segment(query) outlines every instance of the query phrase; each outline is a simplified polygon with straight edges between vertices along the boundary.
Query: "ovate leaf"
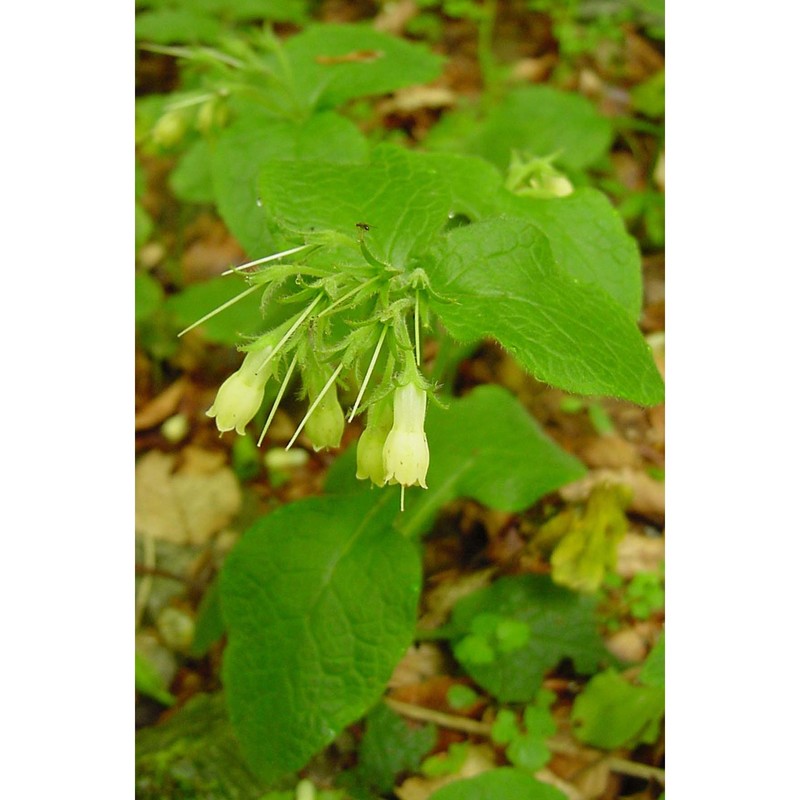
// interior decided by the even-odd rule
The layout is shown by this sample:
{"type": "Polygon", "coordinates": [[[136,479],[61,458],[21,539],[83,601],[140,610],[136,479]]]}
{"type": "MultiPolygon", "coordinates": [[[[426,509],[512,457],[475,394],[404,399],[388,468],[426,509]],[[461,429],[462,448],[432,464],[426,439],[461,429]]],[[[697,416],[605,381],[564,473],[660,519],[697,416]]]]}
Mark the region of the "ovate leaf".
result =
{"type": "Polygon", "coordinates": [[[231,718],[244,752],[253,769],[267,781],[298,768],[377,701],[393,669],[412,639],[420,587],[420,564],[413,546],[390,527],[395,511],[392,495],[369,494],[341,497],[311,498],[279,509],[256,523],[232,550],[222,570],[220,583],[223,611],[229,634],[222,673],[231,718]]]}
{"type": "Polygon", "coordinates": [[[548,240],[539,228],[524,219],[502,218],[476,223],[453,231],[428,272],[435,290],[450,302],[435,302],[435,309],[452,335],[465,340],[492,335],[540,380],[578,394],[616,396],[646,405],[658,403],[663,399],[663,383],[646,342],[627,311],[602,291],[569,275],[555,263],[548,240]]]}
{"type": "Polygon", "coordinates": [[[202,139],[198,139],[191,146],[180,158],[169,177],[170,187],[177,198],[185,202],[194,203],[210,203],[214,201],[215,196],[211,173],[211,153],[208,143],[202,139]]]}
{"type": "Polygon", "coordinates": [[[593,672],[607,654],[595,622],[595,601],[556,586],[547,576],[522,575],[502,578],[490,586],[468,595],[457,603],[447,630],[453,639],[456,658],[460,653],[459,643],[475,634],[474,621],[487,613],[526,624],[531,634],[520,647],[505,652],[487,637],[492,650],[492,660],[481,663],[469,657],[459,659],[470,676],[502,702],[528,702],[536,696],[546,671],[554,667],[564,658],[571,658],[577,671],[582,673],[593,672]]]}
{"type": "Polygon", "coordinates": [[[580,740],[593,746],[609,749],[625,746],[633,746],[639,743],[653,743],[658,736],[665,706],[665,695],[663,686],[637,686],[627,681],[613,668],[593,677],[575,701],[571,716],[575,735],[580,740]]]}
{"type": "MultiPolygon", "coordinates": [[[[259,198],[259,176],[264,162],[275,159],[289,160],[320,159],[337,164],[365,160],[367,156],[367,143],[354,124],[334,113],[318,114],[303,122],[291,122],[272,118],[265,112],[251,108],[222,133],[213,154],[212,175],[218,209],[229,229],[252,258],[270,254],[274,245],[268,215],[259,198]]],[[[300,197],[313,186],[304,182],[300,197]]],[[[298,163],[296,180],[304,180],[298,163]]],[[[267,172],[267,180],[273,180],[267,172]]]]}
{"type": "Polygon", "coordinates": [[[309,107],[332,108],[354,98],[387,93],[404,86],[426,83],[438,77],[444,60],[425,46],[411,43],[375,30],[371,25],[361,24],[341,25],[319,24],[309,26],[301,33],[290,38],[285,45],[285,57],[293,73],[294,89],[299,100],[309,107]]]}
{"type": "Polygon", "coordinates": [[[348,164],[346,168],[325,162],[279,161],[269,162],[264,166],[261,192],[267,214],[294,230],[330,229],[356,236],[356,223],[369,224],[368,244],[377,257],[399,268],[405,267],[411,252],[421,250],[428,246],[447,221],[450,204],[449,192],[434,168],[415,154],[393,146],[379,146],[374,151],[369,164],[348,164]]]}
{"type": "Polygon", "coordinates": [[[484,157],[505,171],[509,164],[512,149],[528,155],[543,157],[558,154],[554,162],[569,168],[581,169],[590,165],[605,153],[611,142],[613,130],[610,120],[601,115],[590,101],[577,93],[566,92],[547,86],[530,86],[514,90],[481,121],[471,109],[449,115],[431,133],[427,143],[432,148],[472,153],[484,157]]]}
{"type": "Polygon", "coordinates": [[[187,8],[162,8],[138,14],[135,23],[136,39],[160,44],[194,44],[199,43],[216,44],[224,29],[219,20],[187,8]]]}
{"type": "Polygon", "coordinates": [[[414,154],[436,170],[442,185],[450,194],[450,210],[456,222],[463,216],[472,222],[503,214],[530,220],[547,235],[555,263],[572,277],[601,288],[628,311],[634,319],[639,317],[642,299],[641,260],[636,242],[627,232],[622,218],[604,195],[593,188],[580,188],[564,198],[536,199],[509,192],[498,170],[482,158],[446,153],[414,154]]]}
{"type": "Polygon", "coordinates": [[[502,203],[512,215],[528,219],[538,226],[547,236],[555,263],[572,276],[588,284],[595,284],[603,289],[637,320],[641,310],[642,296],[641,259],[636,241],[627,232],[621,217],[603,193],[591,188],[579,188],[566,197],[549,199],[536,199],[507,194],[511,199],[502,203]]]}
{"type": "Polygon", "coordinates": [[[638,678],[639,682],[643,685],[665,689],[665,637],[663,633],[645,660],[640,671],[638,678]]]}
{"type": "Polygon", "coordinates": [[[356,771],[358,779],[381,793],[387,793],[395,783],[395,778],[400,772],[416,770],[419,766],[422,759],[435,745],[437,736],[435,727],[430,724],[412,726],[405,720],[381,702],[366,718],[366,730],[359,749],[359,759],[356,771]]]}

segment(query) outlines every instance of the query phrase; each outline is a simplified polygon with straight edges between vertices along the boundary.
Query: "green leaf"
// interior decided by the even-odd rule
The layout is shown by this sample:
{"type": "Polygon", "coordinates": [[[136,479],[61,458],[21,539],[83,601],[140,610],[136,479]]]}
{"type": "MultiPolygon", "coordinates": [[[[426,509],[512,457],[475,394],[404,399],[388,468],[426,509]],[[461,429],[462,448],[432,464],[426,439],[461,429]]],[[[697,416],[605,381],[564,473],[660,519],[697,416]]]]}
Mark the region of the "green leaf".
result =
{"type": "Polygon", "coordinates": [[[521,648],[507,653],[496,652],[493,662],[486,664],[463,661],[462,666],[475,681],[502,702],[528,702],[536,696],[545,673],[565,658],[571,658],[578,673],[591,673],[607,655],[602,640],[597,631],[594,613],[595,601],[591,598],[577,595],[556,585],[546,576],[522,575],[502,578],[490,586],[468,595],[456,604],[447,631],[456,644],[455,653],[458,658],[458,642],[471,634],[471,622],[480,614],[490,613],[524,622],[530,628],[530,638],[521,648]]]}
{"type": "Polygon", "coordinates": [[[161,285],[157,280],[147,273],[138,273],[135,277],[135,321],[138,323],[151,317],[162,304],[164,297],[164,293],[161,285]]]}
{"type": "Polygon", "coordinates": [[[138,200],[135,204],[135,247],[137,251],[148,241],[154,229],[154,222],[142,205],[138,200]]]}
{"type": "Polygon", "coordinates": [[[663,118],[665,111],[665,71],[662,69],[643,82],[632,88],[630,94],[633,108],[652,118],[663,118]]]}
{"type": "Polygon", "coordinates": [[[534,772],[540,769],[549,762],[551,755],[546,743],[541,736],[521,736],[510,743],[506,751],[508,759],[511,763],[521,768],[534,772]]]}
{"type": "Polygon", "coordinates": [[[564,198],[536,199],[512,193],[505,188],[502,177],[495,167],[481,158],[443,153],[421,154],[422,159],[436,171],[451,197],[451,212],[474,221],[504,214],[529,220],[542,230],[548,238],[555,263],[572,276],[584,282],[599,286],[637,318],[641,309],[642,293],[641,262],[637,242],[628,234],[621,216],[602,193],[592,188],[580,188],[564,198]]]}
{"type": "Polygon", "coordinates": [[[177,198],[185,202],[202,204],[214,202],[215,196],[211,173],[211,153],[208,143],[202,139],[198,139],[183,153],[169,177],[169,186],[177,198]]]}
{"type": "Polygon", "coordinates": [[[516,716],[512,710],[503,708],[499,711],[495,720],[491,728],[491,737],[492,741],[498,744],[508,744],[518,736],[518,728],[516,716]]]}
{"type": "Polygon", "coordinates": [[[136,734],[136,797],[140,800],[197,800],[209,798],[216,800],[260,800],[266,788],[251,772],[244,762],[225,711],[222,692],[214,695],[198,694],[164,724],[143,729],[136,734]]]}
{"type": "Polygon", "coordinates": [[[503,203],[510,214],[534,222],[547,236],[555,264],[572,276],[585,283],[600,286],[635,319],[640,315],[642,299],[641,259],[635,239],[628,234],[621,217],[604,194],[592,188],[579,188],[566,197],[550,199],[536,199],[508,194],[512,199],[503,203]]]}
{"type": "MultiPolygon", "coordinates": [[[[307,0],[236,0],[235,4],[228,0],[192,0],[192,4],[206,13],[233,21],[262,20],[302,23],[306,20],[309,4],[307,0]]],[[[175,4],[179,5],[186,0],[172,0],[175,4]]]]}
{"type": "Polygon", "coordinates": [[[649,348],[629,314],[604,292],[569,275],[554,262],[547,238],[540,229],[526,220],[504,218],[479,222],[453,231],[428,272],[434,290],[450,302],[432,301],[432,306],[455,338],[467,340],[492,335],[541,381],[584,395],[611,395],[649,406],[663,400],[663,383],[649,348]]]}
{"type": "Polygon", "coordinates": [[[641,684],[651,687],[665,689],[665,637],[663,633],[658,641],[646,658],[638,675],[638,679],[641,684]]]}
{"type": "MultiPolygon", "coordinates": [[[[176,324],[182,328],[190,325],[211,311],[244,291],[248,286],[234,276],[216,278],[190,286],[168,298],[165,305],[174,316],[176,324]]],[[[261,329],[260,294],[257,290],[205,322],[200,327],[207,340],[221,344],[234,345],[240,343],[240,334],[254,334],[261,329]]]]}
{"type": "Polygon", "coordinates": [[[621,216],[602,193],[592,188],[579,188],[565,198],[537,199],[512,193],[505,188],[502,177],[494,166],[480,158],[443,153],[433,153],[420,156],[438,173],[444,189],[448,189],[451,197],[451,214],[465,215],[471,222],[502,214],[530,220],[542,230],[548,238],[555,263],[571,276],[602,288],[635,318],[640,315],[642,297],[641,259],[635,239],[628,234],[621,216]]]}
{"type": "Polygon", "coordinates": [[[422,764],[420,770],[423,775],[433,778],[456,773],[462,768],[469,754],[469,748],[470,746],[468,742],[457,742],[450,744],[446,753],[438,753],[426,759],[422,764]]]}
{"type": "Polygon", "coordinates": [[[425,46],[411,43],[375,30],[370,24],[354,24],[346,25],[318,24],[308,26],[304,31],[290,38],[285,45],[285,56],[293,75],[293,87],[299,101],[309,107],[332,108],[354,98],[388,93],[404,86],[426,83],[439,77],[444,59],[425,46]]]}
{"type": "Polygon", "coordinates": [[[232,721],[249,763],[266,781],[299,768],[377,701],[389,676],[413,637],[421,578],[419,558],[413,546],[390,527],[395,511],[392,494],[311,498],[283,507],[258,521],[231,550],[221,573],[221,597],[229,638],[223,665],[223,680],[232,721]]]}
{"type": "Polygon", "coordinates": [[[356,236],[358,222],[369,224],[368,245],[377,257],[399,268],[406,266],[410,254],[428,246],[447,221],[450,204],[449,193],[435,170],[415,154],[392,145],[380,145],[374,151],[369,164],[349,164],[346,169],[324,162],[279,161],[269,162],[264,166],[261,192],[267,212],[290,228],[297,230],[330,229],[356,236]]]}
{"type": "Polygon", "coordinates": [[[478,695],[468,686],[461,684],[453,684],[447,691],[446,697],[448,705],[452,708],[458,710],[470,707],[478,700],[478,695]]]}
{"type": "Polygon", "coordinates": [[[445,116],[444,120],[432,130],[426,142],[428,148],[471,153],[484,157],[504,171],[508,168],[512,149],[529,155],[545,157],[558,152],[555,163],[574,169],[582,169],[596,162],[607,150],[611,143],[613,132],[611,122],[599,113],[591,102],[577,93],[566,92],[547,86],[531,86],[512,90],[501,103],[492,109],[484,120],[478,120],[474,110],[468,109],[445,116]]]}
{"type": "Polygon", "coordinates": [[[499,800],[500,798],[518,800],[566,800],[565,795],[558,789],[538,781],[525,771],[514,768],[503,767],[485,772],[475,777],[450,783],[431,794],[429,800],[499,800]]]}
{"type": "Polygon", "coordinates": [[[137,14],[135,24],[136,40],[162,44],[188,44],[199,43],[216,44],[222,33],[223,27],[219,21],[206,15],[187,8],[165,8],[137,14]]]}
{"type": "MultiPolygon", "coordinates": [[[[248,112],[221,133],[213,154],[212,177],[219,212],[231,231],[250,256],[254,258],[271,253],[275,246],[266,211],[259,206],[259,176],[263,162],[280,159],[293,163],[303,160],[322,159],[336,164],[363,161],[367,158],[367,142],[354,124],[334,113],[317,114],[304,122],[292,122],[274,119],[264,111],[250,108],[248,112]]],[[[293,177],[302,183],[301,196],[314,187],[304,185],[302,173],[293,177]]],[[[279,180],[267,174],[267,181],[279,180]]],[[[296,169],[301,173],[301,165],[296,163],[296,169]]]]}
{"type": "Polygon", "coordinates": [[[193,641],[190,650],[190,655],[196,658],[201,657],[207,653],[210,646],[224,635],[225,625],[222,615],[219,593],[219,581],[215,580],[207,589],[202,599],[198,610],[193,641]]]}
{"type": "Polygon", "coordinates": [[[524,723],[525,731],[514,738],[507,750],[507,758],[515,765],[534,772],[546,765],[550,761],[551,755],[547,740],[556,733],[557,727],[547,707],[541,707],[537,705],[529,705],[524,712],[524,723]]]}
{"type": "Polygon", "coordinates": [[[146,657],[138,652],[135,652],[135,685],[136,691],[148,696],[167,706],[172,706],[175,702],[175,697],[168,691],[160,674],[146,657]]]}
{"type": "Polygon", "coordinates": [[[359,750],[359,760],[357,770],[359,778],[382,793],[388,792],[395,783],[395,777],[400,773],[417,769],[423,756],[434,747],[437,737],[435,725],[427,724],[421,727],[412,727],[402,718],[381,702],[366,718],[366,731],[359,750]]]}
{"type": "Polygon", "coordinates": [[[426,425],[430,454],[427,492],[406,492],[406,510],[397,521],[400,529],[409,535],[425,532],[439,508],[457,497],[471,497],[492,508],[508,511],[519,511],[528,507],[547,494],[585,474],[585,467],[575,458],[562,450],[544,434],[536,421],[508,391],[498,386],[488,385],[478,387],[465,397],[451,401],[446,409],[430,405],[426,425]]]}
{"type": "Polygon", "coordinates": [[[592,678],[575,701],[571,715],[575,736],[581,741],[600,748],[611,749],[624,746],[631,747],[639,743],[652,744],[658,737],[665,706],[665,695],[663,687],[645,686],[635,686],[627,681],[612,668],[592,678]]]}

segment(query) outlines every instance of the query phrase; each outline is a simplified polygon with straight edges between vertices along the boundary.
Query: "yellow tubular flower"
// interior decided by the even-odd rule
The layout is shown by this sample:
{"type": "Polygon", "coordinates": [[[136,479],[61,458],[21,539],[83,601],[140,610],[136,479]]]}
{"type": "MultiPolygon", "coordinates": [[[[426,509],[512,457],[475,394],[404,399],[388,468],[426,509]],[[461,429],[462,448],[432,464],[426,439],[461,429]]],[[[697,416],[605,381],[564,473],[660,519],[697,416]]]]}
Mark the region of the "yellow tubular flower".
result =
{"type": "Polygon", "coordinates": [[[265,368],[258,372],[273,348],[268,347],[263,350],[248,352],[239,370],[235,372],[220,386],[214,402],[205,414],[216,419],[217,430],[224,432],[235,429],[238,434],[243,435],[247,424],[251,421],[258,411],[263,400],[266,384],[273,370],[265,368]]]}
{"type": "Polygon", "coordinates": [[[360,480],[369,479],[379,487],[385,485],[385,469],[383,459],[383,452],[385,443],[392,426],[392,403],[388,397],[379,401],[369,408],[367,425],[359,439],[357,447],[357,466],[356,477],[360,480]]]}
{"type": "Polygon", "coordinates": [[[424,426],[427,399],[425,391],[411,382],[396,389],[394,395],[394,421],[383,448],[384,479],[391,483],[398,483],[405,487],[417,485],[427,489],[426,476],[429,464],[429,452],[424,426]]]}

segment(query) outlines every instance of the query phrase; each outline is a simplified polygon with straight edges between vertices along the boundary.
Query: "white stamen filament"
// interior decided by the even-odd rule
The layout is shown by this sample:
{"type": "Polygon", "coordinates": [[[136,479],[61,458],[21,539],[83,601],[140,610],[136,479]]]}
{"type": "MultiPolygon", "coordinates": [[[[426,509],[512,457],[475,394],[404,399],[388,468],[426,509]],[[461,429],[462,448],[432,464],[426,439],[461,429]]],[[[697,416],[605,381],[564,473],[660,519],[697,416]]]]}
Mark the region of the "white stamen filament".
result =
{"type": "Polygon", "coordinates": [[[297,438],[300,434],[311,415],[336,379],[344,366],[342,362],[337,368],[330,377],[321,391],[308,410],[285,449],[288,451],[292,446],[297,438]]]}
{"type": "Polygon", "coordinates": [[[221,273],[223,276],[235,273],[271,261],[279,259],[285,256],[291,255],[313,246],[306,244],[294,248],[243,264],[227,270],[221,273]]]}
{"type": "Polygon", "coordinates": [[[297,362],[297,354],[295,353],[294,357],[288,369],[285,377],[281,385],[269,415],[256,445],[260,447],[269,427],[272,422],[280,403],[287,388],[297,362]]]}
{"type": "Polygon", "coordinates": [[[165,111],[172,111],[193,106],[215,98],[217,95],[213,93],[207,93],[201,95],[183,99],[165,105],[165,111]]]}
{"type": "Polygon", "coordinates": [[[401,485],[401,497],[400,508],[401,512],[404,512],[404,501],[405,485],[401,485]]]}
{"type": "Polygon", "coordinates": [[[364,394],[380,353],[388,328],[388,326],[384,326],[380,336],[358,395],[347,422],[352,422],[357,412],[359,405],[364,394]]]}
{"type": "Polygon", "coordinates": [[[419,367],[421,363],[420,332],[419,301],[419,290],[416,291],[415,306],[415,334],[416,356],[416,363],[419,367]]]}
{"type": "Polygon", "coordinates": [[[238,295],[219,306],[180,332],[177,337],[180,337],[237,302],[241,299],[258,289],[263,287],[255,285],[250,287],[238,295]]]}

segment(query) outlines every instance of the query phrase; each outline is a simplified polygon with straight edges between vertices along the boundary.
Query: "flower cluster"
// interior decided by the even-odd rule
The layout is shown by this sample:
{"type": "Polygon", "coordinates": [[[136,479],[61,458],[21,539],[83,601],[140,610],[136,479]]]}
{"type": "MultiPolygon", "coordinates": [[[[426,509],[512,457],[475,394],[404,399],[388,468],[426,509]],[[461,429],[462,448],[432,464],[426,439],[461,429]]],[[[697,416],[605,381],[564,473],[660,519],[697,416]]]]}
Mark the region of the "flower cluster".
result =
{"type": "MultiPolygon", "coordinates": [[[[339,447],[345,427],[345,415],[340,398],[347,395],[354,377],[361,382],[347,421],[366,413],[367,422],[357,446],[357,477],[377,485],[400,484],[402,508],[406,487],[425,487],[430,455],[424,426],[429,386],[421,372],[420,325],[425,309],[426,276],[420,269],[405,273],[376,260],[360,239],[361,258],[354,258],[355,263],[331,265],[318,244],[305,244],[228,271],[240,272],[303,252],[303,263],[280,263],[244,274],[251,285],[238,298],[263,287],[282,321],[242,348],[246,353],[241,367],[221,385],[207,415],[215,419],[219,432],[235,430],[240,436],[260,411],[270,379],[280,382],[277,394],[258,441],[260,445],[293,378],[299,373],[301,397],[307,397],[308,409],[286,447],[288,451],[303,431],[315,450],[339,447]],[[302,312],[286,313],[299,302],[305,302],[302,312]],[[291,276],[294,280],[290,290],[284,285],[291,276]]],[[[204,322],[221,307],[194,324],[204,322]]]]}

